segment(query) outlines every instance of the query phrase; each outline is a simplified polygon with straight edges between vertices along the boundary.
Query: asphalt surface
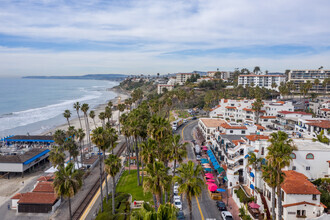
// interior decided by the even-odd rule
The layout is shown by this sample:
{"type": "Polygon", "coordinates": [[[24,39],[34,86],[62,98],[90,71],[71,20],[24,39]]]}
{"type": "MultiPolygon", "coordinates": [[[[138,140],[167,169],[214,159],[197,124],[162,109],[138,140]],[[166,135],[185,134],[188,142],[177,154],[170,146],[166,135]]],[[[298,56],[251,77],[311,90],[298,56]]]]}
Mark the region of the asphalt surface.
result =
{"type": "MultiPolygon", "coordinates": [[[[216,207],[216,202],[210,198],[206,188],[204,188],[201,196],[197,198],[193,198],[192,203],[192,209],[193,219],[196,220],[209,220],[214,219],[219,220],[221,219],[220,214],[220,213],[216,207]],[[199,202],[199,207],[198,205],[199,202]]],[[[189,121],[185,124],[180,127],[177,131],[180,135],[183,135],[183,140],[189,143],[187,146],[187,151],[188,159],[191,160],[196,161],[195,155],[193,149],[193,144],[190,142],[194,139],[192,133],[195,126],[197,126],[198,120],[192,120],[194,121],[189,121]],[[183,134],[182,132],[183,129],[183,134]]],[[[189,220],[189,209],[187,204],[185,200],[183,200],[183,210],[185,214],[185,218],[189,220]]]]}

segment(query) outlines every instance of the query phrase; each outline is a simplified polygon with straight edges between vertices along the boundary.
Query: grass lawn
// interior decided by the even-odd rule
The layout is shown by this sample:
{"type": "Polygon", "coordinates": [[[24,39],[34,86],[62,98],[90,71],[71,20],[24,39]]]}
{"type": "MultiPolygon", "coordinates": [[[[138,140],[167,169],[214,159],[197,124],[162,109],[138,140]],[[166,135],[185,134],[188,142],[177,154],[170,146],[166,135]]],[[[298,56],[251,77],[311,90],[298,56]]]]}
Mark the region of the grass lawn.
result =
{"type": "Polygon", "coordinates": [[[187,111],[179,110],[177,110],[176,113],[177,113],[179,118],[187,118],[191,116],[187,111]]]}
{"type": "Polygon", "coordinates": [[[130,174],[128,174],[128,171],[124,171],[124,172],[121,177],[116,188],[116,192],[121,192],[128,193],[132,195],[132,201],[137,200],[143,200],[150,203],[151,204],[153,204],[152,194],[148,192],[149,193],[144,193],[143,190],[142,186],[137,186],[137,171],[135,170],[131,170],[130,174]]]}

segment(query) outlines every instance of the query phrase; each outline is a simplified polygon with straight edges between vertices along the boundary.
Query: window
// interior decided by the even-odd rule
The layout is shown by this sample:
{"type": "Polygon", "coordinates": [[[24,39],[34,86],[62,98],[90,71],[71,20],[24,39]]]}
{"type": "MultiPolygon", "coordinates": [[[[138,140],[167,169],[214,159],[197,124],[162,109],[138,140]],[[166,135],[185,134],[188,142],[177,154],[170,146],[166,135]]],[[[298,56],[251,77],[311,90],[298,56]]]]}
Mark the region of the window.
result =
{"type": "Polygon", "coordinates": [[[291,153],[290,156],[292,159],[296,159],[296,154],[295,153],[291,153]]]}
{"type": "Polygon", "coordinates": [[[314,155],[312,153],[308,153],[306,156],[306,159],[314,159],[314,155]]]}
{"type": "Polygon", "coordinates": [[[300,217],[306,216],[306,211],[304,210],[297,210],[297,216],[300,217]]]}
{"type": "Polygon", "coordinates": [[[242,130],[241,133],[244,134],[245,134],[245,130],[242,130]]]}
{"type": "Polygon", "coordinates": [[[262,147],[261,151],[261,155],[264,155],[264,147],[262,147]]]}
{"type": "Polygon", "coordinates": [[[310,166],[306,166],[306,170],[310,170],[310,166]]]}
{"type": "Polygon", "coordinates": [[[296,166],[292,166],[292,170],[296,170],[296,166]]]}
{"type": "Polygon", "coordinates": [[[317,195],[312,195],[312,199],[315,200],[317,200],[317,195]]]}
{"type": "Polygon", "coordinates": [[[233,130],[230,130],[230,133],[233,133],[233,130]]]}

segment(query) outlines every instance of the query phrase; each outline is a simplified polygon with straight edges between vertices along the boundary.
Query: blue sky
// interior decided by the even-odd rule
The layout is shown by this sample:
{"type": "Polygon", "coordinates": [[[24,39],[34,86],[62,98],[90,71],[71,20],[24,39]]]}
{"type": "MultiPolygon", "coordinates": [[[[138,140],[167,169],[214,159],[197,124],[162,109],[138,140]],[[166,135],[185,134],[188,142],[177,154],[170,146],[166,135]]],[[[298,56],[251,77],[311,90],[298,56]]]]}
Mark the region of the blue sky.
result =
{"type": "Polygon", "coordinates": [[[182,72],[197,70],[232,70],[236,68],[252,68],[258,64],[262,70],[282,71],[286,69],[317,68],[321,65],[329,69],[330,51],[330,1],[326,0],[276,0],[272,1],[256,0],[205,0],[131,1],[127,0],[105,1],[89,0],[72,1],[56,0],[0,0],[0,76],[45,75],[77,75],[93,73],[153,74],[157,73],[182,72]]]}

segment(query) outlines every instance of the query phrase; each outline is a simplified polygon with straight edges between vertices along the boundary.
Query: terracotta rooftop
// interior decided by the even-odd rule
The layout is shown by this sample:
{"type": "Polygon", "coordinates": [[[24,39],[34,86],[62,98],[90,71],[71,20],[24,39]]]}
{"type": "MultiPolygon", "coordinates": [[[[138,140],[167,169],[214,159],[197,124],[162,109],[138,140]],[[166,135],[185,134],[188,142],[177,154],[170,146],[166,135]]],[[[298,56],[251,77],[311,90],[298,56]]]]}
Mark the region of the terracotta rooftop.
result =
{"type": "Polygon", "coordinates": [[[228,129],[235,129],[246,130],[247,129],[246,126],[237,125],[233,125],[233,126],[227,123],[225,123],[221,125],[223,128],[228,129]]]}
{"type": "Polygon", "coordinates": [[[32,192],[22,193],[22,197],[18,202],[18,204],[54,204],[57,200],[58,196],[54,193],[48,193],[32,192]]]}
{"type": "Polygon", "coordinates": [[[330,120],[318,120],[320,121],[316,121],[308,123],[307,124],[309,125],[318,127],[328,129],[330,128],[330,120]]]}
{"type": "Polygon", "coordinates": [[[19,199],[23,196],[22,195],[21,193],[19,193],[15,194],[12,198],[11,196],[11,199],[19,199]]]}
{"type": "Polygon", "coordinates": [[[308,115],[312,115],[312,113],[308,113],[299,111],[295,112],[293,111],[280,111],[277,113],[286,114],[295,114],[308,115]]]}
{"type": "Polygon", "coordinates": [[[248,140],[252,141],[261,140],[268,140],[269,138],[269,136],[261,135],[247,135],[245,136],[248,140]]]}
{"type": "Polygon", "coordinates": [[[227,106],[224,108],[231,109],[236,109],[236,107],[232,106],[227,106]]]}
{"type": "Polygon", "coordinates": [[[262,116],[259,118],[266,119],[276,118],[276,116],[262,116]]]}
{"type": "Polygon", "coordinates": [[[203,122],[206,127],[218,127],[225,123],[226,123],[226,121],[221,119],[217,119],[213,118],[214,119],[208,118],[201,118],[200,120],[203,122]]]}
{"type": "Polygon", "coordinates": [[[44,182],[39,182],[34,189],[33,192],[41,192],[50,193],[54,193],[54,188],[52,184],[53,184],[52,182],[42,181],[44,182]]]}
{"type": "Polygon", "coordinates": [[[287,171],[283,171],[285,175],[284,180],[284,181],[281,186],[281,187],[285,193],[289,194],[321,194],[314,184],[311,183],[304,174],[291,170],[287,171]]]}
{"type": "Polygon", "coordinates": [[[257,126],[257,130],[265,130],[267,129],[263,126],[259,124],[254,124],[257,126]]]}
{"type": "Polygon", "coordinates": [[[284,208],[293,206],[304,205],[309,205],[322,207],[327,208],[323,203],[317,204],[304,201],[303,202],[295,203],[287,204],[283,205],[284,208]]]}
{"type": "Polygon", "coordinates": [[[330,109],[325,108],[323,108],[319,110],[323,111],[330,111],[330,109]]]}
{"type": "Polygon", "coordinates": [[[48,175],[46,176],[42,176],[37,179],[37,181],[41,182],[44,181],[53,181],[54,177],[54,175],[48,175]]]}
{"type": "Polygon", "coordinates": [[[232,140],[232,143],[236,145],[237,146],[240,144],[238,143],[243,143],[245,141],[241,140],[232,140]]]}
{"type": "Polygon", "coordinates": [[[254,110],[253,109],[243,108],[244,111],[250,111],[254,112],[254,110]]]}

